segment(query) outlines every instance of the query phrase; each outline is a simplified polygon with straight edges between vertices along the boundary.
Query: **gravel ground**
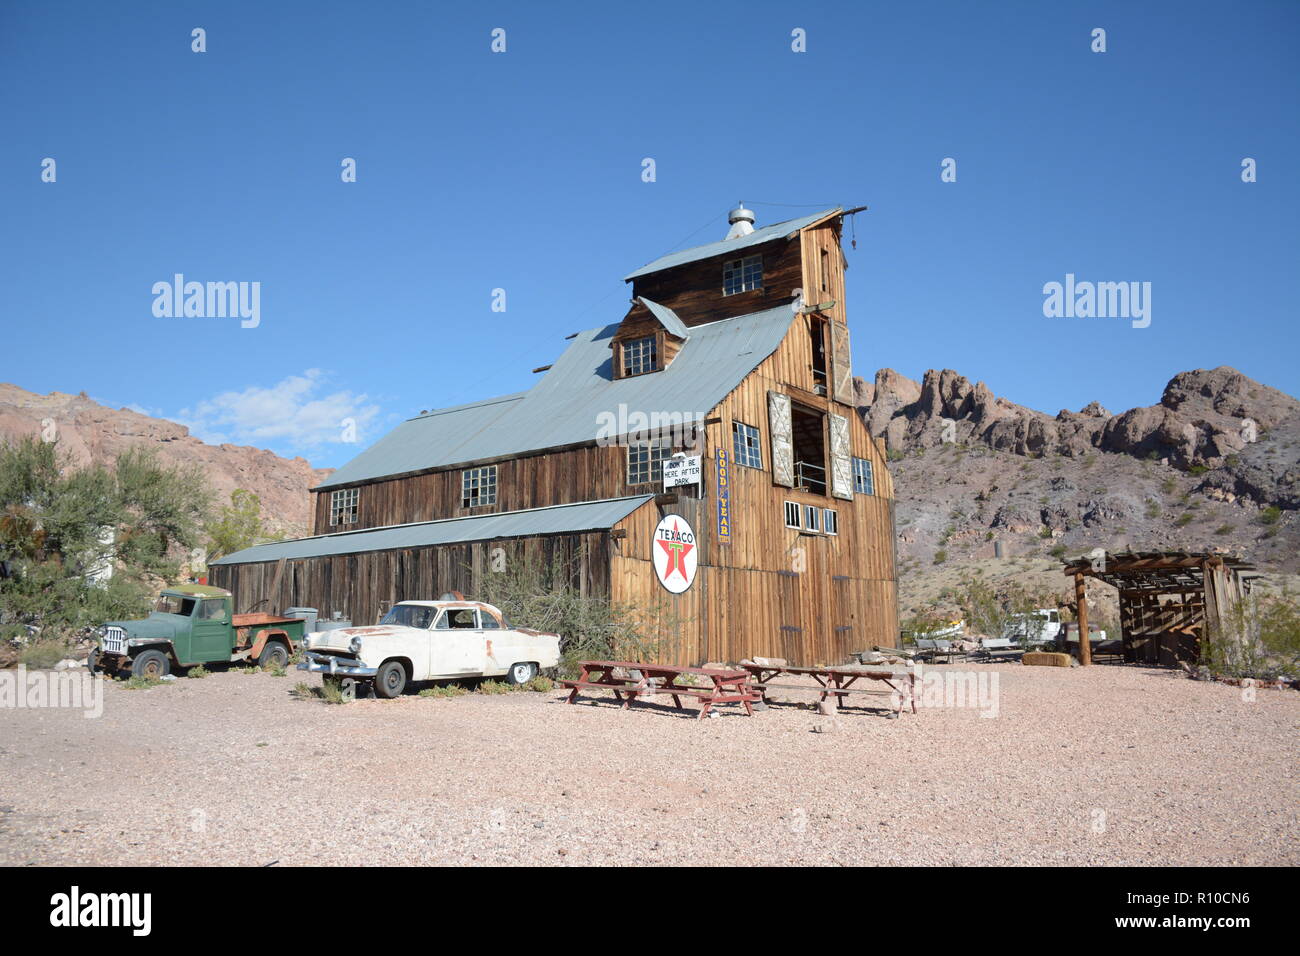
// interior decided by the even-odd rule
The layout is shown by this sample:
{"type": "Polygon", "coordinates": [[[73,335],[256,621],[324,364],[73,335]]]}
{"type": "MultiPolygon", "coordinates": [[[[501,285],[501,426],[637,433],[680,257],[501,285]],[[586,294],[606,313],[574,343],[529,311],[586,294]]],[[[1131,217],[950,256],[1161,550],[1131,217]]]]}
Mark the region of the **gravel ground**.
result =
{"type": "Polygon", "coordinates": [[[357,701],[343,706],[294,699],[290,691],[300,677],[223,672],[140,691],[109,685],[101,718],[86,720],[78,710],[0,708],[0,865],[497,863],[502,864],[1265,864],[1297,865],[1297,751],[1300,693],[1261,689],[1252,703],[1235,687],[1195,682],[1168,671],[1116,666],[1070,669],[991,664],[942,666],[998,676],[998,716],[984,720],[978,708],[924,707],[895,721],[855,708],[839,714],[829,732],[812,732],[828,720],[791,702],[746,717],[728,705],[720,718],[699,721],[654,703],[619,711],[608,694],[568,707],[559,692],[357,701]]]}

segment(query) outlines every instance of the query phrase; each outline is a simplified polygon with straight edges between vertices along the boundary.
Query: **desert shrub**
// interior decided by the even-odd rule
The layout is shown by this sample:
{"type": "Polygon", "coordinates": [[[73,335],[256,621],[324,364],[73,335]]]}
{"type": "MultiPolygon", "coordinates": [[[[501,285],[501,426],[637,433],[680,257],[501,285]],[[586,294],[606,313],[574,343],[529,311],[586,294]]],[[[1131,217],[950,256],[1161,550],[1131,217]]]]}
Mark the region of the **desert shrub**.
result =
{"type": "Polygon", "coordinates": [[[933,564],[941,564],[946,562],[948,556],[945,549],[938,549],[933,556],[933,564]]]}
{"type": "Polygon", "coordinates": [[[202,679],[210,675],[210,672],[204,665],[200,664],[190,668],[185,675],[190,678],[202,679]]]}
{"type": "Polygon", "coordinates": [[[489,695],[497,695],[511,693],[512,685],[492,679],[488,679],[480,682],[476,689],[478,693],[489,695]]]}
{"type": "Polygon", "coordinates": [[[68,645],[61,641],[43,641],[29,645],[22,650],[19,657],[20,662],[30,668],[49,668],[68,655],[69,649],[68,645]]]}
{"type": "Polygon", "coordinates": [[[1194,520],[1194,516],[1189,512],[1183,512],[1174,522],[1175,527],[1183,527],[1190,523],[1194,520]]]}
{"type": "Polygon", "coordinates": [[[1261,510],[1258,520],[1261,525],[1269,526],[1277,523],[1281,517],[1281,509],[1275,505],[1271,505],[1261,510]]]}
{"type": "Polygon", "coordinates": [[[1160,516],[1161,512],[1159,504],[1153,500],[1148,500],[1144,512],[1147,518],[1156,518],[1160,516]]]}
{"type": "Polygon", "coordinates": [[[500,608],[509,622],[560,635],[561,661],[558,670],[563,677],[577,676],[579,661],[593,659],[652,660],[672,643],[685,621],[663,597],[644,602],[612,602],[605,598],[582,595],[577,585],[580,554],[567,563],[544,564],[534,560],[508,561],[505,570],[482,575],[480,590],[483,600],[500,608]]]}
{"type": "Polygon", "coordinates": [[[417,696],[438,699],[448,699],[462,696],[470,692],[467,688],[458,684],[441,684],[421,689],[417,696]]]}
{"type": "Polygon", "coordinates": [[[1210,626],[1202,645],[1202,661],[1214,675],[1241,678],[1274,679],[1280,676],[1300,677],[1300,604],[1292,594],[1276,595],[1251,595],[1236,603],[1225,612],[1222,624],[1210,626]]]}

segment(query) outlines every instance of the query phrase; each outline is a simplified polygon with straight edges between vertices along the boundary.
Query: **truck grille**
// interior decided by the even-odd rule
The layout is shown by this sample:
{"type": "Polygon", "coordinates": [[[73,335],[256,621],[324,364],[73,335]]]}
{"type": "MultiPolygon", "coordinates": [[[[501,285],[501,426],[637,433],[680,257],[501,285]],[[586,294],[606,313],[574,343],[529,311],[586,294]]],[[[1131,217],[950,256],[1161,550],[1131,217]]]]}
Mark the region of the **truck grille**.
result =
{"type": "Polygon", "coordinates": [[[102,649],[104,653],[125,654],[126,650],[127,635],[124,629],[119,627],[105,627],[102,633],[102,649]]]}

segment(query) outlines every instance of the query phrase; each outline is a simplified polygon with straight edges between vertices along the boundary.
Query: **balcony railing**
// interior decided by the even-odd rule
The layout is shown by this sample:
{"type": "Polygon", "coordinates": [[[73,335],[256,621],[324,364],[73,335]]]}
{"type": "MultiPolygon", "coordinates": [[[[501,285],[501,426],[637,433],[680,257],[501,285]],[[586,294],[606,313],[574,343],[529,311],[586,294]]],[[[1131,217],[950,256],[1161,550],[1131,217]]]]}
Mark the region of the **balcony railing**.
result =
{"type": "Polygon", "coordinates": [[[825,478],[826,472],[825,468],[810,462],[795,461],[795,483],[797,488],[815,493],[824,495],[827,487],[825,478]]]}

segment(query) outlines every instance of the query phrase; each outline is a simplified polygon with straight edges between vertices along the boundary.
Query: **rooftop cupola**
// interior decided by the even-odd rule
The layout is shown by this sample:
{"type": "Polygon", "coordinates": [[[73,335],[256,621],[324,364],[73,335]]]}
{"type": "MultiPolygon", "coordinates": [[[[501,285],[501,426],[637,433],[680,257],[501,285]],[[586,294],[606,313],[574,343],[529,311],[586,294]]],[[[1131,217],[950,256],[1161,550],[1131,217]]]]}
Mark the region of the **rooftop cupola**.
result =
{"type": "Polygon", "coordinates": [[[729,240],[746,236],[754,231],[755,214],[744,206],[742,201],[738,206],[730,211],[728,219],[730,227],[725,239],[729,240]]]}

